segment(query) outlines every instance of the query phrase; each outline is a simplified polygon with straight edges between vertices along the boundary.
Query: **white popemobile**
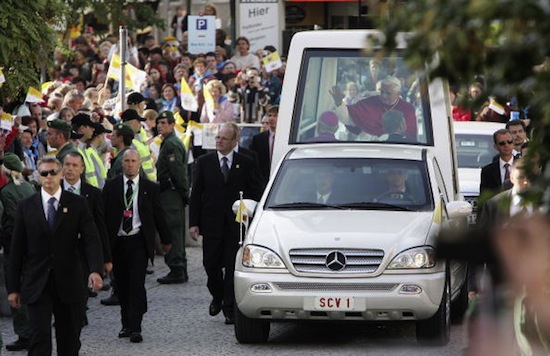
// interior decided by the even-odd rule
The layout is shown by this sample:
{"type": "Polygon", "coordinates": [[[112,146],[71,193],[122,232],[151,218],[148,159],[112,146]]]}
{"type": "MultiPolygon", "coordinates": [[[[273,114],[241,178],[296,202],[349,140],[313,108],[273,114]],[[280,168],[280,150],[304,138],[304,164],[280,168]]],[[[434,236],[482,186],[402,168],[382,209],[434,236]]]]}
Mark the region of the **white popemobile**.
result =
{"type": "MultiPolygon", "coordinates": [[[[451,312],[461,316],[467,307],[466,268],[464,264],[437,259],[434,251],[435,239],[441,227],[450,224],[465,224],[472,207],[459,194],[455,149],[446,84],[439,80],[430,81],[407,69],[398,53],[385,57],[363,51],[366,36],[382,36],[375,31],[315,31],[296,34],[292,41],[281,102],[271,177],[263,196],[257,204],[246,202],[253,219],[236,258],[235,281],[236,309],[236,338],[241,343],[267,342],[271,323],[276,320],[415,321],[419,342],[442,345],[449,341],[451,312]],[[344,90],[348,81],[356,82],[360,89],[359,110],[340,104],[337,91],[344,90]],[[367,87],[373,62],[389,81],[378,82],[374,91],[367,87]],[[406,129],[414,120],[415,130],[406,129]]],[[[397,39],[404,47],[404,36],[397,39]]]]}

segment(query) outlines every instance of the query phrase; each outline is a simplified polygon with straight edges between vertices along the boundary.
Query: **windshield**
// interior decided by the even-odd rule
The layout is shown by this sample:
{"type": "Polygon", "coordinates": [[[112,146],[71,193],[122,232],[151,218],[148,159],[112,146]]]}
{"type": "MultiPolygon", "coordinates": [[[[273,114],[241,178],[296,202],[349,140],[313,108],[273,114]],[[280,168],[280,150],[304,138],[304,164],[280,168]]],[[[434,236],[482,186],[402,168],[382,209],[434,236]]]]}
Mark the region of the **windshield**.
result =
{"type": "Polygon", "coordinates": [[[455,136],[457,149],[458,165],[459,168],[481,168],[492,162],[493,158],[499,153],[494,148],[493,138],[492,134],[483,135],[475,134],[456,134],[455,136]]]}
{"type": "Polygon", "coordinates": [[[295,159],[285,161],[278,173],[266,203],[266,208],[281,209],[359,209],[405,211],[433,211],[433,201],[430,186],[427,177],[427,170],[425,162],[393,159],[375,159],[357,158],[337,159],[314,158],[310,159],[295,159]]]}
{"type": "Polygon", "coordinates": [[[416,73],[410,71],[405,65],[402,57],[365,56],[363,52],[356,50],[331,50],[307,49],[304,58],[304,70],[300,75],[295,114],[300,117],[293,118],[291,143],[329,142],[381,142],[432,145],[431,128],[431,118],[429,110],[427,83],[419,79],[416,73]]]}

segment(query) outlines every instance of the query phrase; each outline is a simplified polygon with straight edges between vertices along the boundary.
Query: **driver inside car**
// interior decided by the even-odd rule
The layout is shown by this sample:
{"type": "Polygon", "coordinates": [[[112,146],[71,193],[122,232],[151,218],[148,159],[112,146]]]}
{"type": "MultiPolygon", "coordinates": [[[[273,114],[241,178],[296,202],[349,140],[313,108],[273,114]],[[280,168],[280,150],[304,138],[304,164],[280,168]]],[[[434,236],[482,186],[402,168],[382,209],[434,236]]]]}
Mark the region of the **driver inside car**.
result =
{"type": "Polygon", "coordinates": [[[395,167],[389,168],[384,176],[385,180],[385,188],[384,192],[374,199],[375,202],[384,202],[407,201],[411,202],[415,200],[414,199],[411,193],[407,188],[407,184],[408,174],[406,169],[395,167]]]}

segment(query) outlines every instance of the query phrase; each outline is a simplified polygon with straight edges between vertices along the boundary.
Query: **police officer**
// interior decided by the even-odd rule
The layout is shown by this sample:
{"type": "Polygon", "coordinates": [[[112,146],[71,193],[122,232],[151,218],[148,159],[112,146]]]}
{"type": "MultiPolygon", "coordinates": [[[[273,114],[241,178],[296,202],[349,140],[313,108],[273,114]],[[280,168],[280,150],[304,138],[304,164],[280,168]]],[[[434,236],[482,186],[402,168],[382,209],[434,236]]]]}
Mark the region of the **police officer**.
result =
{"type": "Polygon", "coordinates": [[[141,130],[143,127],[141,124],[141,122],[145,121],[145,118],[141,117],[136,110],[132,109],[127,109],[121,114],[121,118],[124,123],[128,125],[132,128],[135,135],[134,139],[132,141],[132,145],[138,152],[140,157],[141,163],[141,168],[146,178],[152,181],[156,181],[157,177],[155,169],[155,164],[152,156],[148,146],[139,140],[141,130]]]}
{"type": "Polygon", "coordinates": [[[172,247],[169,253],[165,255],[165,262],[171,270],[167,275],[156,280],[162,284],[176,284],[188,282],[186,253],[185,248],[185,221],[184,210],[188,200],[187,158],[185,148],[174,132],[175,120],[173,113],[168,110],[160,113],[156,120],[157,129],[163,138],[160,148],[159,156],[156,164],[158,181],[160,185],[161,193],[160,198],[167,215],[167,223],[172,235],[172,247]]]}
{"type": "Polygon", "coordinates": [[[131,146],[134,135],[132,128],[125,124],[121,123],[115,125],[113,134],[111,138],[111,143],[113,147],[117,150],[117,155],[113,158],[111,162],[111,166],[107,174],[107,179],[109,180],[114,178],[123,172],[122,169],[122,157],[124,152],[131,146]]]}
{"type": "Polygon", "coordinates": [[[77,140],[75,146],[77,150],[82,156],[85,168],[84,175],[86,183],[87,183],[97,188],[99,187],[99,181],[98,176],[100,173],[96,171],[93,161],[90,160],[90,156],[87,151],[88,143],[92,138],[95,130],[93,123],[89,115],[85,113],[78,113],[71,121],[73,129],[82,137],[77,140]]]}

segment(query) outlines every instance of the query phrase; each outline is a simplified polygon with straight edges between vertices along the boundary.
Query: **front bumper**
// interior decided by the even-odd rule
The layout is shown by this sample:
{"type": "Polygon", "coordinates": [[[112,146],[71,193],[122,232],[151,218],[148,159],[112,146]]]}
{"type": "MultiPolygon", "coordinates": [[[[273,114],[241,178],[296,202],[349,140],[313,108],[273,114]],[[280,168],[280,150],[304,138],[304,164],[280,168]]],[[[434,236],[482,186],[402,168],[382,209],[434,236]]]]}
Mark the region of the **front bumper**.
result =
{"type": "Polygon", "coordinates": [[[286,273],[251,272],[239,270],[235,272],[235,291],[237,306],[244,315],[250,318],[280,320],[366,320],[379,321],[422,320],[433,316],[438,309],[442,298],[446,272],[422,273],[384,274],[374,278],[321,278],[299,277],[286,273]],[[351,299],[352,308],[335,308],[326,301],[347,303],[351,299]],[[319,307],[319,298],[324,298],[321,303],[325,306],[319,307]],[[408,291],[404,291],[405,286],[408,291]]]}

